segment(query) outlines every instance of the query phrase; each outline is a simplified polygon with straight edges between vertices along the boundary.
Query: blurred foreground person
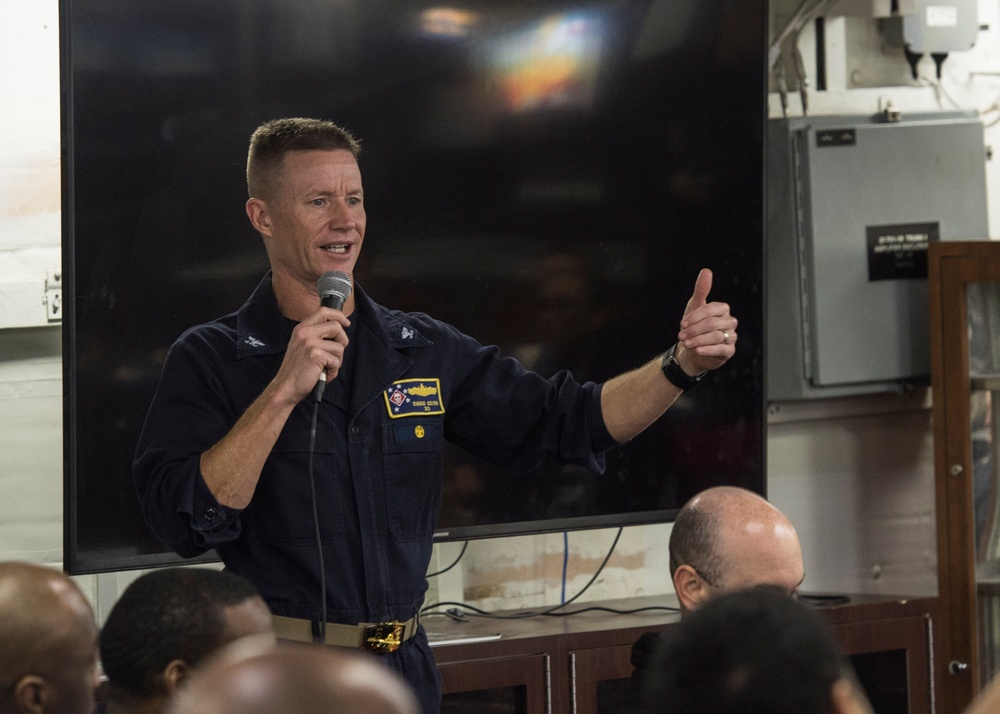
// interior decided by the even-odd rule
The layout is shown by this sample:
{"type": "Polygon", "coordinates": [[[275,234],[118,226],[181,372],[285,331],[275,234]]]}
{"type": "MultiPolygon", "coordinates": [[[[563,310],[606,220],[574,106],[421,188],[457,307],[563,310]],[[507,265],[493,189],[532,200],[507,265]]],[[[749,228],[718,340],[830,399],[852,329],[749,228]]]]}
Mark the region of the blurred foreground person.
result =
{"type": "Polygon", "coordinates": [[[416,698],[402,678],[369,655],[313,645],[286,645],[269,652],[242,657],[235,651],[216,659],[197,672],[168,708],[168,714],[386,714],[417,714],[420,710],[416,698]]]}
{"type": "Polygon", "coordinates": [[[654,656],[643,694],[644,712],[659,714],[734,714],[872,714],[872,710],[857,685],[849,664],[840,652],[832,630],[819,613],[789,597],[786,591],[772,586],[762,586],[718,595],[665,634],[663,643],[654,656]]]}
{"type": "Polygon", "coordinates": [[[92,608],[76,584],[66,574],[54,569],[25,562],[0,562],[0,714],[90,714],[95,704],[95,694],[98,684],[97,645],[98,630],[92,608]]]}

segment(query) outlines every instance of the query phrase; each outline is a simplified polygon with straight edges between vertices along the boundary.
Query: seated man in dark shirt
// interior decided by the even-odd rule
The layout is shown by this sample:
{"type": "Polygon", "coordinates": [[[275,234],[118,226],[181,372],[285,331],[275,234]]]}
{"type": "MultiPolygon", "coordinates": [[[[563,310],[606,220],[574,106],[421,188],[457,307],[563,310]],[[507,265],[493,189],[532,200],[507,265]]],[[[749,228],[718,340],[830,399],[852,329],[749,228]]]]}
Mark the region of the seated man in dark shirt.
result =
{"type": "Polygon", "coordinates": [[[640,711],[650,714],[733,714],[872,714],[872,709],[860,691],[829,625],[818,613],[788,596],[784,587],[762,586],[720,594],[665,634],[664,641],[652,661],[640,711]]]}
{"type": "MultiPolygon", "coordinates": [[[[708,489],[691,498],[679,512],[672,529],[669,546],[671,574],[683,618],[696,610],[712,597],[732,590],[766,584],[775,586],[794,595],[805,577],[800,543],[795,529],[783,513],[756,493],[738,487],[722,486],[708,489]]],[[[636,669],[633,679],[640,680],[661,637],[659,633],[646,633],[633,645],[632,662],[636,669]]]]}
{"type": "Polygon", "coordinates": [[[179,687],[202,661],[225,645],[249,637],[274,640],[271,613],[253,585],[236,574],[204,568],[169,568],[145,573],[129,585],[111,610],[100,636],[100,649],[103,668],[108,678],[109,691],[105,714],[154,714],[161,712],[179,687]]]}

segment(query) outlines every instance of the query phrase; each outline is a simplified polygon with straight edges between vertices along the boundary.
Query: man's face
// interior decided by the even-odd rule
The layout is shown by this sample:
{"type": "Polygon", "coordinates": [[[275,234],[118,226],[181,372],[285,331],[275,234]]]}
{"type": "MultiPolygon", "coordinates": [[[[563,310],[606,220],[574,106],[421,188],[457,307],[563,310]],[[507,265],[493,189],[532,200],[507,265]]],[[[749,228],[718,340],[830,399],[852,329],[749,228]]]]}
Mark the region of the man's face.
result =
{"type": "Polygon", "coordinates": [[[354,156],[347,150],[320,151],[291,151],[284,156],[277,185],[277,195],[260,202],[260,221],[257,227],[262,233],[276,281],[299,284],[314,293],[317,279],[325,272],[338,269],[352,276],[363,242],[366,224],[361,174],[354,156]]]}

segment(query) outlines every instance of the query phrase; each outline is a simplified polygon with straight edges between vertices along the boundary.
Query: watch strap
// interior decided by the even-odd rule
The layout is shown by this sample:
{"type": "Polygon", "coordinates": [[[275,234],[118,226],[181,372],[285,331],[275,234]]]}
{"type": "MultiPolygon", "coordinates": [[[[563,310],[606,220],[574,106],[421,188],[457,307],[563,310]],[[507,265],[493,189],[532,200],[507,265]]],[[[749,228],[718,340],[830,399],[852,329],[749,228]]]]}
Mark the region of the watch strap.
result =
{"type": "Polygon", "coordinates": [[[696,386],[701,380],[705,373],[703,372],[694,376],[689,375],[682,369],[675,356],[675,351],[677,346],[675,342],[663,355],[661,359],[661,370],[668,381],[681,390],[688,390],[696,386]]]}

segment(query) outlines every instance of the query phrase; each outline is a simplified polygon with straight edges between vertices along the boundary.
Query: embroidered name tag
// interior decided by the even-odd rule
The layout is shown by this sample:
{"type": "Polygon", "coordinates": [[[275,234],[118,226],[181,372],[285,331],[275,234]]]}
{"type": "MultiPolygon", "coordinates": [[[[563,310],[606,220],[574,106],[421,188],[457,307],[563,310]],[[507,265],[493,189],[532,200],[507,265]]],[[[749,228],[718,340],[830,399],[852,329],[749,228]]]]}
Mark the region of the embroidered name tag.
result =
{"type": "Polygon", "coordinates": [[[441,397],[440,380],[435,378],[401,380],[394,383],[383,394],[389,416],[395,418],[433,414],[443,414],[445,410],[441,397]]]}

